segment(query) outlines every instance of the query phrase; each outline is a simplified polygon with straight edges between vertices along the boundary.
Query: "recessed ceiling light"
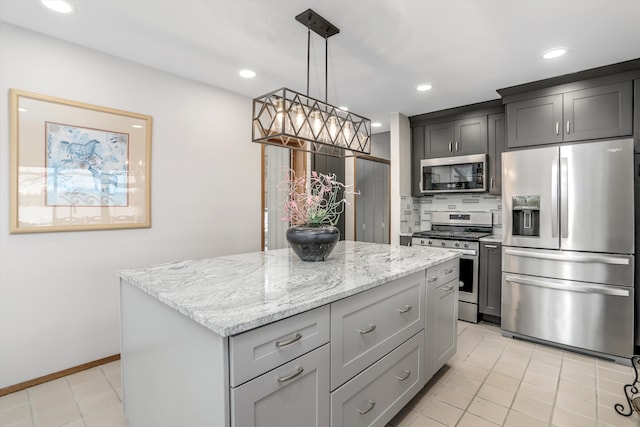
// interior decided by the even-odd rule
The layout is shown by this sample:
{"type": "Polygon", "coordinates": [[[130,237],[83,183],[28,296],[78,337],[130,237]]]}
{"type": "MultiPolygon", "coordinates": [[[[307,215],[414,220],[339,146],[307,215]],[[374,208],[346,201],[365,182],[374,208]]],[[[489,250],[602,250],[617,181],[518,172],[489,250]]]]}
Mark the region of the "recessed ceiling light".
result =
{"type": "Polygon", "coordinates": [[[249,79],[250,78],[254,78],[256,75],[257,74],[253,71],[248,69],[244,69],[239,72],[239,74],[241,77],[249,79]]]}
{"type": "Polygon", "coordinates": [[[416,87],[417,92],[418,91],[427,91],[432,89],[432,85],[428,84],[422,84],[416,87]]]}
{"type": "Polygon", "coordinates": [[[347,111],[348,111],[348,107],[344,106],[340,106],[338,107],[340,110],[347,111]]]}
{"type": "Polygon", "coordinates": [[[544,52],[543,57],[545,59],[552,59],[557,58],[566,54],[568,49],[564,48],[554,48],[544,52]]]}
{"type": "Polygon", "coordinates": [[[75,12],[75,8],[71,4],[66,1],[62,0],[41,0],[41,3],[46,7],[56,12],[64,14],[71,14],[75,12]]]}
{"type": "Polygon", "coordinates": [[[372,125],[370,126],[375,127],[380,127],[383,125],[379,122],[374,122],[370,124],[372,125]]]}
{"type": "Polygon", "coordinates": [[[133,128],[140,129],[144,127],[141,125],[132,125],[133,128]]]}
{"type": "Polygon", "coordinates": [[[28,110],[24,108],[20,107],[18,109],[19,112],[27,112],[28,110]]]}

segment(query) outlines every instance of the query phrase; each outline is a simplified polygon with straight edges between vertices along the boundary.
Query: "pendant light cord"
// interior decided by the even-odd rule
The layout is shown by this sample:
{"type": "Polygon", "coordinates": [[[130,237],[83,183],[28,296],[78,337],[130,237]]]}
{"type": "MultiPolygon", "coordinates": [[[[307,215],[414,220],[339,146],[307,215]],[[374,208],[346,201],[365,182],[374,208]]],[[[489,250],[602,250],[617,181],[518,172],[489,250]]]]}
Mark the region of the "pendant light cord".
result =
{"type": "Polygon", "coordinates": [[[307,52],[307,80],[306,95],[309,96],[309,90],[310,70],[310,37],[311,29],[309,25],[307,25],[308,31],[307,52]]]}
{"type": "Polygon", "coordinates": [[[325,37],[325,103],[328,103],[327,98],[328,100],[328,37],[325,37]]]}

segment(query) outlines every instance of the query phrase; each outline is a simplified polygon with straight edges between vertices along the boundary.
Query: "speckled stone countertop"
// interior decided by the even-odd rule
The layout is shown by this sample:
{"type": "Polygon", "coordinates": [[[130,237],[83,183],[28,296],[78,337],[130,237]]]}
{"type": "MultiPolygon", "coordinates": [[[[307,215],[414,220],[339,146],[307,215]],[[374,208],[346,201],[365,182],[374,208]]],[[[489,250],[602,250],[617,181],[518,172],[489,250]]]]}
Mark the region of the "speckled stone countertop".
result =
{"type": "Polygon", "coordinates": [[[424,247],[406,247],[348,241],[340,241],[325,262],[303,262],[289,249],[284,249],[162,264],[120,271],[120,278],[135,287],[223,337],[236,334],[309,310],[459,257],[459,255],[443,249],[424,247]]]}
{"type": "Polygon", "coordinates": [[[502,241],[502,235],[500,234],[493,234],[491,235],[479,238],[479,240],[482,242],[497,243],[501,243],[502,241]]]}

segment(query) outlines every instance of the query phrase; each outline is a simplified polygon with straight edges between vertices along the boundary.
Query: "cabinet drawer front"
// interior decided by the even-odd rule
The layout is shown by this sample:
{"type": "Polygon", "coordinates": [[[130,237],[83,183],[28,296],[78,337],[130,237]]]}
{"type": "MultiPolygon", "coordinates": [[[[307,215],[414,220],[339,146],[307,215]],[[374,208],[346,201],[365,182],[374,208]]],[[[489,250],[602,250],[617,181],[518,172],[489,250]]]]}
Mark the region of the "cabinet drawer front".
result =
{"type": "Polygon", "coordinates": [[[420,272],[392,282],[388,284],[339,301],[331,305],[331,334],[332,338],[331,379],[331,387],[335,389],[392,350],[424,327],[424,272],[420,272]]]}
{"type": "Polygon", "coordinates": [[[331,427],[385,426],[394,415],[422,388],[423,382],[422,363],[424,348],[424,331],[421,331],[389,354],[331,394],[331,427]]]}
{"type": "Polygon", "coordinates": [[[329,345],[325,345],[251,381],[231,390],[231,427],[269,427],[296,426],[325,427],[329,425],[329,345]]]}
{"type": "Polygon", "coordinates": [[[324,344],[329,342],[329,306],[327,305],[244,333],[230,338],[230,384],[235,387],[267,371],[272,369],[324,344]]]}
{"type": "Polygon", "coordinates": [[[459,275],[459,259],[455,259],[431,268],[427,270],[427,287],[432,288],[438,287],[458,277],[459,275]]]}

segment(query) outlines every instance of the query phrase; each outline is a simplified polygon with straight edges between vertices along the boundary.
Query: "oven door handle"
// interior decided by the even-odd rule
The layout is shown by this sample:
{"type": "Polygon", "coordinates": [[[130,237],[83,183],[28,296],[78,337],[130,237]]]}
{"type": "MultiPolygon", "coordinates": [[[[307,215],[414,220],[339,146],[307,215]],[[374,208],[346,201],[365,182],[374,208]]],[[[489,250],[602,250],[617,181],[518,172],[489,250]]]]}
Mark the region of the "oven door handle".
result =
{"type": "Polygon", "coordinates": [[[559,282],[528,278],[519,276],[505,275],[505,281],[515,283],[540,287],[574,292],[627,297],[631,296],[629,290],[623,289],[619,289],[614,287],[590,284],[579,285],[564,281],[559,282]]]}
{"type": "Polygon", "coordinates": [[[450,249],[450,252],[459,253],[460,253],[464,256],[477,256],[477,252],[476,250],[460,249],[450,249]]]}
{"type": "Polygon", "coordinates": [[[567,254],[565,253],[551,254],[532,251],[526,251],[514,249],[505,249],[505,254],[510,255],[531,258],[535,258],[556,261],[565,261],[590,263],[594,262],[598,263],[618,265],[629,265],[630,261],[629,258],[603,255],[593,254],[567,254]]]}

